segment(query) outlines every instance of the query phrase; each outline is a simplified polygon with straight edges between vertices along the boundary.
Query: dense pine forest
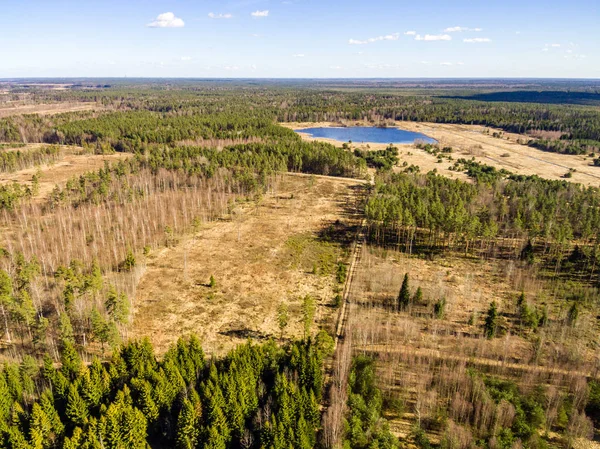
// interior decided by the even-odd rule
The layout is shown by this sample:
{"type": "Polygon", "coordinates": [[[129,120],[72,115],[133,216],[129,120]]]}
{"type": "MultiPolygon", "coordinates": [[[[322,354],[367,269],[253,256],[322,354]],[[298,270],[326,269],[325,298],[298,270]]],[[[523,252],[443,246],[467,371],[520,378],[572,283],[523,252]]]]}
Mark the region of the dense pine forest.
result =
{"type": "MultiPolygon", "coordinates": [[[[400,122],[486,126],[486,138],[503,140],[503,132],[517,135],[514,143],[528,150],[584,158],[590,176],[600,176],[600,111],[593,85],[568,93],[558,81],[541,91],[503,91],[501,85],[406,86],[365,81],[351,87],[335,82],[264,82],[82,80],[60,90],[13,82],[0,97],[0,110],[7,105],[86,104],[89,110],[0,115],[0,447],[12,448],[349,448],[487,449],[572,447],[598,437],[600,430],[600,392],[597,354],[597,309],[600,299],[600,189],[564,179],[552,179],[488,165],[467,154],[443,145],[378,145],[307,140],[291,129],[297,122],[325,122],[337,125],[399,126],[400,122]],[[316,285],[323,298],[304,293],[296,304],[280,302],[275,316],[261,316],[278,330],[269,334],[233,329],[248,341],[225,353],[204,353],[202,342],[186,327],[178,342],[159,354],[151,338],[133,339],[138,285],[149,263],[174,270],[198,296],[226,310],[232,289],[219,296],[220,278],[188,279],[188,250],[220,226],[227,226],[239,246],[255,244],[239,237],[243,217],[292,230],[293,223],[268,222],[272,214],[292,203],[298,212],[316,206],[307,200],[293,204],[305,192],[315,195],[317,177],[350,185],[345,196],[328,186],[316,201],[335,201],[344,214],[323,216],[316,235],[293,235],[272,252],[316,285]],[[414,153],[448,167],[446,172],[420,169],[414,153]],[[159,258],[184,248],[180,266],[159,258]],[[303,182],[296,190],[282,187],[290,175],[303,182]],[[336,317],[332,320],[317,309],[316,303],[336,317]],[[268,197],[268,211],[258,212],[268,197]]],[[[209,262],[221,260],[218,249],[201,256],[209,262]]],[[[283,274],[275,282],[291,283],[283,274]]]]}

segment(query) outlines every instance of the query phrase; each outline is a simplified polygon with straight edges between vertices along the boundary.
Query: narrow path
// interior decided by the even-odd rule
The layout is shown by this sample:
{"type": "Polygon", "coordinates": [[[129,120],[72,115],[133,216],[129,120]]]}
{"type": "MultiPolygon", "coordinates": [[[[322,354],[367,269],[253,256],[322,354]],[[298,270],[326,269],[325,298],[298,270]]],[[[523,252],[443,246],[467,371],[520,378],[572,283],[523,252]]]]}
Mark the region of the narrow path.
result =
{"type": "Polygon", "coordinates": [[[483,357],[470,357],[462,355],[458,355],[434,349],[424,348],[418,348],[398,343],[394,343],[393,347],[383,344],[365,344],[353,347],[357,351],[372,355],[383,354],[404,354],[411,357],[416,357],[431,358],[439,360],[450,360],[456,362],[460,362],[470,365],[474,365],[490,367],[498,367],[515,371],[540,372],[551,374],[558,374],[566,376],[576,375],[586,377],[592,377],[594,373],[587,371],[570,370],[558,367],[554,367],[541,365],[535,365],[527,363],[517,363],[483,357]]]}
{"type": "MultiPolygon", "coordinates": [[[[359,266],[366,237],[366,220],[363,216],[352,246],[352,255],[350,261],[350,265],[343,291],[342,304],[337,323],[333,356],[328,358],[325,363],[325,384],[328,391],[325,402],[323,406],[321,444],[327,448],[340,447],[344,430],[344,421],[347,399],[347,385],[352,359],[352,346],[351,335],[347,331],[352,318],[352,304],[350,295],[352,284],[359,266]]],[[[368,183],[373,184],[374,180],[372,175],[368,183]]]]}
{"type": "Polygon", "coordinates": [[[342,307],[338,316],[338,320],[336,328],[335,343],[334,348],[337,350],[339,340],[344,338],[348,319],[350,298],[349,297],[353,280],[357,271],[357,267],[360,263],[363,245],[366,238],[366,219],[363,219],[360,227],[356,235],[353,245],[351,261],[342,296],[342,307]]]}

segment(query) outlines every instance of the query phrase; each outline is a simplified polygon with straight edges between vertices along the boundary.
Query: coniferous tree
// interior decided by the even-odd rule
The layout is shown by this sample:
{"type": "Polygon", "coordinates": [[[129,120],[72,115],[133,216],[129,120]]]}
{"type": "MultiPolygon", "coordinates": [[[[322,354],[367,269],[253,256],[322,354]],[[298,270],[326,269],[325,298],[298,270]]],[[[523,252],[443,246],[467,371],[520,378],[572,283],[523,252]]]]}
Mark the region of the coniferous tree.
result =
{"type": "Polygon", "coordinates": [[[80,395],[75,385],[70,385],[68,391],[67,402],[65,414],[74,426],[83,426],[87,423],[88,415],[88,406],[80,395]]]}
{"type": "Polygon", "coordinates": [[[409,278],[408,273],[407,272],[405,273],[400,291],[397,300],[397,304],[396,306],[397,310],[405,310],[408,306],[410,302],[409,278]]]}
{"type": "Polygon", "coordinates": [[[414,304],[418,304],[422,303],[423,299],[423,293],[421,287],[419,286],[416,291],[414,295],[412,300],[414,304]]]}
{"type": "Polygon", "coordinates": [[[108,314],[116,323],[123,324],[127,323],[129,319],[129,301],[127,297],[124,293],[117,293],[116,289],[111,286],[107,298],[105,302],[105,307],[108,314]]]}
{"type": "Polygon", "coordinates": [[[197,413],[191,401],[186,398],[185,399],[177,420],[176,441],[176,447],[179,449],[193,449],[197,446],[199,434],[199,421],[197,413]]]}
{"type": "Polygon", "coordinates": [[[59,333],[60,337],[61,345],[63,345],[67,342],[71,344],[75,344],[74,334],[73,329],[70,318],[67,313],[62,313],[59,317],[59,333]]]}
{"type": "Polygon", "coordinates": [[[71,380],[77,379],[76,378],[81,371],[82,365],[81,359],[73,343],[67,341],[63,345],[61,353],[61,362],[62,366],[61,370],[64,375],[71,380]]]}
{"type": "Polygon", "coordinates": [[[497,330],[497,323],[498,315],[496,303],[495,301],[492,301],[489,308],[485,319],[484,326],[484,335],[489,339],[493,338],[496,334],[497,330]]]}

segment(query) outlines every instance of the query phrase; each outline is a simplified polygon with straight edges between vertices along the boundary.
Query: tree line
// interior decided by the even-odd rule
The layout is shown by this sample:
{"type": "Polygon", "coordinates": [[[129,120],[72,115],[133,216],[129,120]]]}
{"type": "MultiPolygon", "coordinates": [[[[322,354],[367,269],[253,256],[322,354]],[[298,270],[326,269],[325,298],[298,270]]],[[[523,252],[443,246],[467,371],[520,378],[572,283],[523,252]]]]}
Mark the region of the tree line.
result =
{"type": "Polygon", "coordinates": [[[148,340],[132,342],[115,351],[109,362],[101,363],[97,358],[88,364],[83,363],[74,345],[66,338],[62,344],[59,368],[48,355],[40,368],[32,357],[24,357],[22,364],[6,364],[0,372],[0,445],[8,449],[74,448],[146,448],[150,446],[186,448],[314,448],[320,420],[319,405],[323,388],[322,361],[327,352],[327,338],[320,336],[313,340],[298,341],[281,347],[272,342],[261,345],[243,344],[222,358],[207,360],[197,338],[181,338],[159,361],[148,340]]]}

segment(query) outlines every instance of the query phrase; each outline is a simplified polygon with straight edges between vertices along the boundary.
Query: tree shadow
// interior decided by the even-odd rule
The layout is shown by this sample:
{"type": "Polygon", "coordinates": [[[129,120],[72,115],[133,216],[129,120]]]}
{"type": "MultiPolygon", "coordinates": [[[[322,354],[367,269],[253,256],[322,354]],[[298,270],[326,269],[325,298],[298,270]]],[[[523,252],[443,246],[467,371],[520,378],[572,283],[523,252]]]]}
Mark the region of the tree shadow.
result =
{"type": "Polygon", "coordinates": [[[219,334],[225,336],[243,339],[266,340],[272,337],[271,335],[268,335],[259,331],[246,328],[239,328],[237,329],[231,329],[224,331],[220,331],[219,334]]]}

